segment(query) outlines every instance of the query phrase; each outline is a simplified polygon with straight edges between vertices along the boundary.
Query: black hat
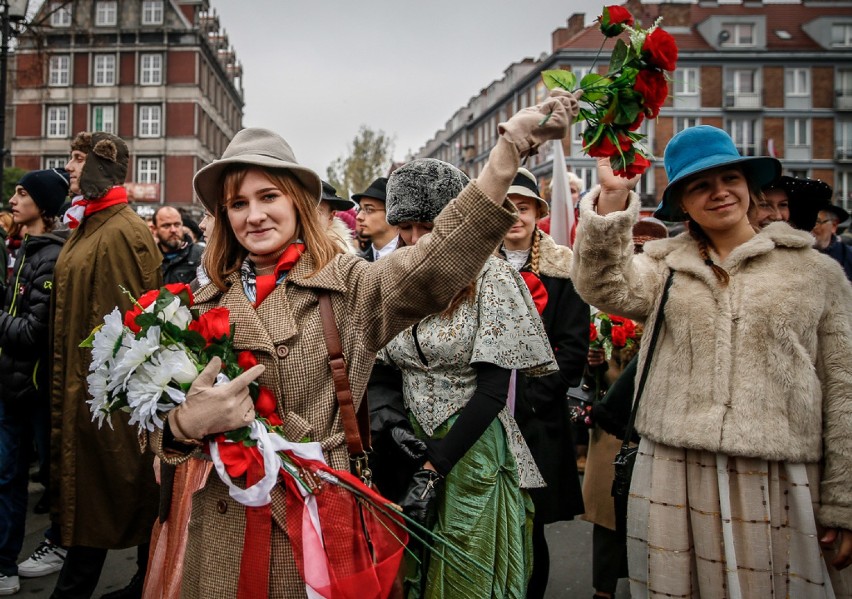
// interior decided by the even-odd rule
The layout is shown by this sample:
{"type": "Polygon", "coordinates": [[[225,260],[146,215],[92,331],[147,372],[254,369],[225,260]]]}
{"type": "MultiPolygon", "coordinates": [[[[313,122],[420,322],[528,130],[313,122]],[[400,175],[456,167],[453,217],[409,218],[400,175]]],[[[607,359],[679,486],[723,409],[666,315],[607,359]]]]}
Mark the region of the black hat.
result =
{"type": "Polygon", "coordinates": [[[850,218],[850,213],[841,207],[836,205],[831,204],[830,202],[823,202],[818,208],[819,211],[824,211],[829,212],[833,214],[837,217],[839,225],[845,222],[850,218]]]}
{"type": "Polygon", "coordinates": [[[818,179],[801,178],[782,176],[763,188],[763,192],[778,190],[785,192],[788,198],[790,215],[790,224],[799,230],[811,231],[816,223],[818,212],[830,203],[833,191],[829,185],[818,179]]]}
{"type": "Polygon", "coordinates": [[[351,199],[358,203],[363,198],[375,199],[386,203],[386,190],[388,178],[384,177],[380,177],[373,181],[370,185],[364,192],[352,195],[351,199]]]}
{"type": "Polygon", "coordinates": [[[87,198],[99,198],[105,196],[111,187],[121,185],[125,182],[127,173],[129,158],[129,152],[126,143],[119,137],[103,132],[80,132],[72,142],[72,150],[80,151],[87,155],[85,163],[79,177],[78,182],[82,195],[87,198]]]}
{"type": "Polygon", "coordinates": [[[18,183],[31,196],[38,207],[49,217],[56,216],[59,212],[69,193],[70,179],[68,174],[64,169],[58,168],[32,171],[24,175],[18,183]]]}
{"type": "Polygon", "coordinates": [[[339,211],[345,211],[357,207],[356,203],[350,200],[346,200],[338,196],[335,188],[327,182],[322,181],[322,188],[321,201],[326,201],[330,206],[332,210],[339,211]]]}
{"type": "Polygon", "coordinates": [[[453,199],[459,195],[469,181],[468,176],[451,164],[435,159],[425,158],[411,161],[393,172],[389,178],[387,187],[386,218],[389,224],[396,225],[402,222],[433,222],[444,207],[453,199]]]}

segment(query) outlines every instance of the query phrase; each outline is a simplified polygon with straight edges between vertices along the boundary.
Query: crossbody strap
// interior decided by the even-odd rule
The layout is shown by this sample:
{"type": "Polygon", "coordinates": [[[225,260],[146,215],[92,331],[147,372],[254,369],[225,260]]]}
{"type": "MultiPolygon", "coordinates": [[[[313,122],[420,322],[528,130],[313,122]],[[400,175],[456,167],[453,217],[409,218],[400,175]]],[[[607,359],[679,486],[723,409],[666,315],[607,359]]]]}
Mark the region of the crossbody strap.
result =
{"type": "Polygon", "coordinates": [[[338,328],[335,321],[333,308],[328,292],[319,292],[318,298],[325,342],[327,347],[329,364],[331,368],[335,391],[338,403],[347,446],[350,457],[356,464],[365,458],[365,445],[369,450],[370,444],[369,416],[366,396],[362,401],[356,416],[350,384],[346,369],[346,361],[342,349],[338,328]]]}
{"type": "Polygon", "coordinates": [[[657,311],[645,361],[644,361],[638,382],[636,386],[636,393],[622,446],[622,449],[627,449],[634,432],[634,426],[635,420],[647,377],[649,372],[652,358],[655,352],[657,342],[664,317],[664,308],[667,301],[670,289],[673,281],[674,271],[670,270],[668,277],[665,284],[660,304],[657,311]]]}

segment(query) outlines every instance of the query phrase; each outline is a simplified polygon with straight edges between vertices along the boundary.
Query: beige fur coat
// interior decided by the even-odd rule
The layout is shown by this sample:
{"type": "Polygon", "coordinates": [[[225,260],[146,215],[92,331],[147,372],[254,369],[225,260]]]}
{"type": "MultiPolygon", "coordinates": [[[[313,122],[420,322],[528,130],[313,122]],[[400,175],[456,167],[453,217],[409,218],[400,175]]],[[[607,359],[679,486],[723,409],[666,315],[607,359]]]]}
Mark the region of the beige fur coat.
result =
{"type": "MultiPolygon", "coordinates": [[[[585,300],[603,310],[640,320],[653,318],[669,269],[676,271],[657,348],[635,426],[642,436],[672,446],[799,463],[824,461],[819,518],[823,525],[852,529],[852,288],[836,262],[812,249],[813,238],[782,223],[773,224],[733,251],[721,265],[730,275],[730,284],[721,286],[699,255],[696,242],[686,233],[672,239],[647,242],[644,254],[634,256],[630,229],[638,217],[639,199],[632,193],[627,210],[600,216],[592,209],[598,189],[583,198],[572,272],[575,287],[585,300]]],[[[640,360],[646,359],[647,346],[643,345],[640,360]]]]}

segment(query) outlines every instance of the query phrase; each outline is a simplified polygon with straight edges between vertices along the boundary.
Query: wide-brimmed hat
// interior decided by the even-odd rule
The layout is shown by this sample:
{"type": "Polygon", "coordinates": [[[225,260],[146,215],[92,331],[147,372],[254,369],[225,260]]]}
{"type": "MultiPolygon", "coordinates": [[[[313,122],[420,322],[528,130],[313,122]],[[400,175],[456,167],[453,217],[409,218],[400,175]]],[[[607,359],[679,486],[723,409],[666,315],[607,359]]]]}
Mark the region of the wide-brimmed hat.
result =
{"type": "Polygon", "coordinates": [[[528,170],[524,168],[519,168],[506,195],[519,195],[531,198],[537,200],[539,208],[539,219],[547,216],[549,212],[549,206],[545,200],[540,197],[540,193],[536,177],[528,170]]]}
{"type": "Polygon", "coordinates": [[[339,211],[345,211],[357,207],[357,205],[354,201],[343,199],[337,195],[337,190],[332,185],[325,181],[322,181],[322,191],[321,200],[327,202],[330,206],[332,210],[339,211]]]}
{"type": "Polygon", "coordinates": [[[387,196],[386,186],[387,187],[388,178],[384,177],[379,177],[370,184],[368,188],[364,192],[352,195],[351,199],[356,202],[360,202],[364,198],[368,198],[386,202],[387,196]]]}
{"type": "Polygon", "coordinates": [[[668,229],[662,221],[652,217],[647,217],[641,219],[633,225],[632,232],[633,244],[641,246],[648,241],[667,238],[669,234],[668,229]]]}
{"type": "Polygon", "coordinates": [[[387,186],[386,219],[389,224],[395,226],[403,222],[415,222],[426,223],[433,222],[438,215],[451,200],[457,197],[469,182],[467,175],[453,165],[437,159],[425,158],[411,161],[394,171],[389,178],[387,186]]]}
{"type": "Polygon", "coordinates": [[[782,176],[763,188],[764,192],[779,190],[784,192],[787,196],[790,215],[790,224],[799,230],[811,231],[815,225],[819,210],[829,203],[834,192],[827,183],[817,179],[801,178],[786,176],[782,176]]]}
{"type": "Polygon", "coordinates": [[[221,158],[212,162],[198,171],[193,178],[194,190],[210,213],[216,214],[223,194],[223,175],[230,166],[242,164],[289,171],[305,187],[309,194],[319,202],[321,197],[321,179],[312,169],[299,165],[289,144],[279,135],[267,129],[261,128],[246,128],[236,134],[225,150],[221,158]]]}
{"type": "Polygon", "coordinates": [[[850,218],[850,213],[841,207],[833,204],[829,201],[823,201],[818,207],[818,211],[825,211],[833,214],[837,217],[839,225],[845,222],[850,218]]]}
{"type": "Polygon", "coordinates": [[[664,155],[664,164],[669,183],[664,192],[661,204],[653,215],[663,221],[674,222],[687,220],[687,216],[672,196],[672,190],[683,180],[704,171],[725,166],[737,165],[742,167],[750,183],[758,188],[762,188],[777,178],[781,172],[781,164],[777,159],[769,157],[744,157],[739,154],[731,137],[723,130],[707,125],[700,125],[683,130],[675,135],[667,144],[664,155]]]}

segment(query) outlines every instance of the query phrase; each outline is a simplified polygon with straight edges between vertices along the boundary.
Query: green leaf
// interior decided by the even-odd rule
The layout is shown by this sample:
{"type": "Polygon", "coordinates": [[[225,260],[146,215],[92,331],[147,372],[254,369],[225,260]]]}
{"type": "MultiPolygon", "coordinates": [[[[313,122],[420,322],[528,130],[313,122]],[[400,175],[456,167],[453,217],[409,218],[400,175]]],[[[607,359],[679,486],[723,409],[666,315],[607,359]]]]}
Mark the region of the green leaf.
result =
{"type": "Polygon", "coordinates": [[[608,87],[613,82],[599,74],[595,73],[588,73],[581,81],[580,86],[585,92],[581,99],[589,103],[593,103],[608,97],[608,87]]]}
{"type": "Polygon", "coordinates": [[[622,39],[618,39],[612,52],[610,63],[610,72],[615,72],[621,69],[628,55],[628,47],[622,39]]]}
{"type": "Polygon", "coordinates": [[[541,73],[542,78],[545,85],[549,90],[556,88],[560,88],[570,91],[574,90],[576,83],[576,77],[573,72],[565,70],[548,70],[541,73]]]}
{"type": "Polygon", "coordinates": [[[160,292],[155,303],[154,312],[156,313],[160,312],[166,308],[176,298],[173,294],[165,288],[161,288],[160,292]]]}
{"type": "Polygon", "coordinates": [[[88,337],[82,341],[79,345],[80,348],[93,348],[93,341],[96,334],[104,325],[103,323],[93,329],[88,337]]]}
{"type": "Polygon", "coordinates": [[[135,323],[139,326],[144,329],[151,326],[159,325],[160,322],[155,314],[148,312],[144,312],[135,317],[135,323]]]}
{"type": "Polygon", "coordinates": [[[613,124],[628,126],[633,124],[642,110],[638,102],[631,100],[628,101],[619,103],[613,124]]]}

